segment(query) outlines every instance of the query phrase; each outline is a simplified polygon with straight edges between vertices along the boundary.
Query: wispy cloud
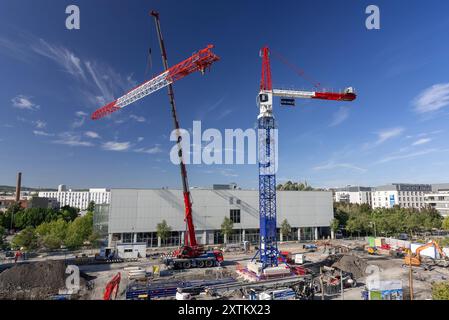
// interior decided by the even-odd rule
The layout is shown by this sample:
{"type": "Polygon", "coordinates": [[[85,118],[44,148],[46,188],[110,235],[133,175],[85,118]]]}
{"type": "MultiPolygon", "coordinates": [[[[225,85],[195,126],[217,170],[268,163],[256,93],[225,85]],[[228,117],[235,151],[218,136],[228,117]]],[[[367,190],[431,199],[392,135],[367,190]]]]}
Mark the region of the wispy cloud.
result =
{"type": "Polygon", "coordinates": [[[378,137],[376,144],[381,144],[388,140],[389,140],[395,137],[399,136],[404,132],[404,128],[400,127],[396,127],[396,128],[383,129],[377,133],[378,137]]]}
{"type": "Polygon", "coordinates": [[[87,137],[95,139],[99,139],[100,137],[101,136],[97,133],[93,131],[87,131],[83,134],[87,137]]]}
{"type": "Polygon", "coordinates": [[[53,143],[66,145],[73,146],[79,146],[90,147],[94,146],[94,144],[88,141],[84,141],[82,140],[80,135],[69,132],[65,132],[58,135],[58,139],[51,142],[53,142],[53,143]]]}
{"type": "Polygon", "coordinates": [[[73,129],[74,128],[78,128],[84,125],[86,119],[88,115],[86,112],[82,111],[77,111],[75,114],[76,117],[72,124],[73,129]]]}
{"type": "Polygon", "coordinates": [[[84,80],[86,80],[86,76],[84,71],[82,67],[82,63],[81,59],[76,56],[73,52],[64,47],[51,44],[42,39],[38,39],[40,40],[31,45],[31,49],[36,53],[52,60],[62,67],[64,71],[77,78],[84,80]]]}
{"type": "Polygon", "coordinates": [[[130,142],[123,142],[109,141],[102,144],[102,149],[110,151],[125,151],[129,149],[130,149],[131,145],[130,142]]]}
{"type": "Polygon", "coordinates": [[[349,169],[360,172],[366,172],[367,170],[365,169],[350,163],[336,163],[332,161],[331,161],[327,163],[326,164],[313,167],[313,170],[319,171],[324,170],[343,169],[349,169]]]}
{"type": "Polygon", "coordinates": [[[413,103],[415,112],[420,113],[425,113],[437,111],[445,107],[449,106],[449,83],[442,83],[440,84],[436,84],[428,88],[423,91],[414,99],[413,103]]]}
{"type": "Polygon", "coordinates": [[[40,130],[34,130],[33,133],[34,135],[41,136],[54,136],[54,134],[48,133],[44,131],[40,130]]]}
{"type": "Polygon", "coordinates": [[[138,142],[142,142],[144,139],[144,137],[138,137],[137,140],[138,142]]]}
{"type": "Polygon", "coordinates": [[[133,151],[140,153],[154,154],[162,152],[162,150],[159,145],[157,145],[151,148],[142,148],[136,149],[133,151]]]}
{"type": "Polygon", "coordinates": [[[338,111],[333,114],[333,118],[330,124],[328,125],[331,127],[337,126],[345,121],[349,116],[349,108],[345,107],[340,107],[338,111]]]}
{"type": "Polygon", "coordinates": [[[377,163],[385,163],[396,160],[407,159],[413,158],[437,152],[442,150],[434,149],[425,149],[427,150],[423,150],[410,153],[409,152],[397,153],[387,156],[379,160],[377,163]]]}
{"type": "Polygon", "coordinates": [[[15,97],[10,100],[15,108],[28,110],[35,111],[41,108],[40,107],[40,106],[32,102],[30,97],[23,95],[19,95],[15,97]]]}
{"type": "Polygon", "coordinates": [[[414,142],[412,145],[415,146],[426,144],[430,142],[431,141],[433,140],[430,138],[423,138],[421,139],[420,139],[414,142]]]}
{"type": "Polygon", "coordinates": [[[140,123],[146,122],[146,118],[142,116],[139,116],[132,114],[129,117],[133,120],[135,120],[137,122],[142,122],[140,123]]]}
{"type": "Polygon", "coordinates": [[[51,43],[43,39],[28,34],[19,36],[12,40],[0,36],[0,53],[5,53],[12,57],[22,61],[31,63],[34,58],[50,60],[64,72],[76,80],[76,85],[71,85],[77,92],[77,96],[81,97],[88,105],[99,107],[113,100],[115,95],[119,95],[136,86],[136,82],[133,78],[133,74],[123,75],[117,72],[111,67],[100,60],[91,59],[90,61],[77,54],[72,50],[64,46],[51,43]]]}

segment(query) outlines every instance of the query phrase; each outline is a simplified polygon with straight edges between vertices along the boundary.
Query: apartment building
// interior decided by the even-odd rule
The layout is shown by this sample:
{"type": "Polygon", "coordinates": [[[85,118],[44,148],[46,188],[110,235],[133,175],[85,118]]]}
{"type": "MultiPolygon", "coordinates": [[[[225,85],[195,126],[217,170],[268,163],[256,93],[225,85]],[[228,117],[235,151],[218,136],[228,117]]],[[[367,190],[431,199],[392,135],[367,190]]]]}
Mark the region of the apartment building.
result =
{"type": "Polygon", "coordinates": [[[443,217],[449,216],[449,184],[436,184],[432,186],[432,191],[424,195],[424,200],[425,204],[437,210],[443,217]]]}
{"type": "Polygon", "coordinates": [[[424,196],[432,191],[432,186],[428,184],[414,184],[395,183],[376,187],[375,190],[372,194],[372,208],[390,208],[396,205],[407,208],[414,208],[418,209],[426,206],[424,196]]]}

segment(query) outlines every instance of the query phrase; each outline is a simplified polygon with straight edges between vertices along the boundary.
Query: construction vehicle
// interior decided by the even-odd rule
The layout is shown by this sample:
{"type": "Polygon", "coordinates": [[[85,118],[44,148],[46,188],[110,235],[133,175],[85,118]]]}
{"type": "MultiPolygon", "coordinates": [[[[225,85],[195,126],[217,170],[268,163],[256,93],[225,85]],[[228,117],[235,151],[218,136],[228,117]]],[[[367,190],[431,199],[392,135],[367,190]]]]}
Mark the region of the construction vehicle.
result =
{"type": "Polygon", "coordinates": [[[217,251],[205,251],[203,247],[197,244],[193,222],[192,213],[192,201],[188,183],[187,172],[183,156],[181,131],[177,115],[173,88],[172,84],[190,74],[199,71],[203,74],[215,62],[220,58],[212,52],[213,45],[209,45],[205,48],[195,53],[189,58],[178,64],[169,68],[165,46],[161,32],[159,16],[158,12],[153,11],[149,14],[154,17],[161,51],[162,62],[164,67],[164,72],[150,80],[147,81],[133,89],[123,96],[99,109],[92,114],[91,119],[96,120],[121,109],[134,102],[167,86],[172,118],[177,138],[177,145],[179,162],[181,174],[185,212],[186,229],[183,246],[171,253],[170,257],[163,261],[169,266],[180,268],[201,267],[210,267],[220,263],[223,259],[222,253],[217,251]]]}
{"type": "Polygon", "coordinates": [[[447,267],[449,266],[449,260],[448,258],[436,241],[432,240],[431,241],[417,248],[415,253],[411,253],[404,257],[404,266],[414,266],[419,267],[423,266],[426,269],[436,265],[438,266],[447,267]],[[421,256],[421,252],[426,249],[433,247],[437,250],[440,257],[434,259],[429,257],[425,257],[425,258],[421,256]]]}
{"type": "Polygon", "coordinates": [[[116,299],[118,294],[120,282],[121,280],[121,273],[119,272],[107,283],[104,294],[103,299],[104,300],[112,300],[112,296],[114,296],[114,300],[116,299]]]}
{"type": "Polygon", "coordinates": [[[366,250],[368,254],[372,255],[376,255],[377,254],[377,250],[376,247],[374,247],[368,246],[366,250]]]}
{"type": "Polygon", "coordinates": [[[277,125],[273,115],[273,105],[274,97],[281,97],[281,105],[294,105],[296,99],[316,99],[340,101],[352,101],[356,99],[356,95],[353,88],[349,87],[341,92],[332,92],[304,91],[284,89],[274,89],[272,83],[270,57],[270,49],[264,46],[259,53],[262,58],[262,68],[260,86],[260,90],[256,100],[259,108],[258,123],[258,139],[259,195],[260,235],[260,241],[259,250],[253,258],[251,263],[260,263],[263,269],[277,266],[279,254],[277,243],[276,192],[276,182],[277,162],[276,155],[277,125]]]}

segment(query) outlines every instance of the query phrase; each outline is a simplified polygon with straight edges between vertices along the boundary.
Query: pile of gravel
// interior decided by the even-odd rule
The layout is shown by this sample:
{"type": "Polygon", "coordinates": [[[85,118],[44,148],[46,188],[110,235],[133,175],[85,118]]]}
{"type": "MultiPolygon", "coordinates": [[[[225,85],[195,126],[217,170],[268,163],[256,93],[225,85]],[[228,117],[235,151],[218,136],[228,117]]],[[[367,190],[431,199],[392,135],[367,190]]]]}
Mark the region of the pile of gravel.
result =
{"type": "Polygon", "coordinates": [[[356,256],[352,255],[343,255],[339,260],[332,265],[332,267],[339,269],[345,272],[352,273],[352,274],[355,279],[359,279],[365,276],[365,272],[367,265],[366,261],[356,256]]]}
{"type": "Polygon", "coordinates": [[[66,268],[64,261],[44,261],[42,262],[24,263],[18,264],[0,273],[0,299],[46,299],[53,295],[58,294],[59,290],[65,288],[65,280],[66,276],[65,272],[66,268]]]}

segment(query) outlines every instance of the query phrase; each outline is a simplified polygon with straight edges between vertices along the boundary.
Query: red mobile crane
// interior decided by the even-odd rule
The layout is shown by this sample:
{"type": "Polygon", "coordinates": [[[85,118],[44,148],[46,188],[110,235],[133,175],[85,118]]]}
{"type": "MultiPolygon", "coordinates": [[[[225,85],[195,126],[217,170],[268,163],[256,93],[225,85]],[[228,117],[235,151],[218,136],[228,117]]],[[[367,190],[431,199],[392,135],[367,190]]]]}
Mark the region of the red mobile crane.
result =
{"type": "Polygon", "coordinates": [[[110,280],[107,284],[105,288],[104,297],[103,295],[103,300],[112,300],[112,296],[114,296],[114,299],[116,299],[118,294],[121,278],[121,274],[120,272],[110,280]]]}
{"type": "Polygon", "coordinates": [[[196,71],[200,71],[203,75],[206,69],[210,68],[211,64],[219,60],[219,57],[212,52],[213,45],[209,45],[182,62],[172,67],[168,67],[167,55],[160,27],[159,13],[153,11],[149,14],[154,17],[160,46],[162,55],[162,61],[165,71],[152,79],[147,81],[133,89],[123,96],[99,109],[92,114],[91,118],[95,120],[99,119],[165,87],[167,87],[173,121],[177,137],[177,144],[183,190],[183,194],[185,209],[185,213],[186,231],[184,239],[184,245],[172,253],[169,258],[164,258],[164,263],[173,268],[210,267],[216,265],[224,259],[221,251],[216,250],[209,252],[205,252],[203,247],[198,245],[196,239],[192,215],[192,202],[188,182],[187,173],[182,150],[180,127],[177,115],[174,97],[174,92],[172,84],[176,81],[196,71]]]}
{"type": "MultiPolygon", "coordinates": [[[[177,139],[178,154],[183,188],[183,192],[185,208],[185,215],[186,229],[183,246],[173,252],[171,257],[163,259],[166,265],[176,268],[189,268],[193,266],[202,267],[210,267],[222,261],[223,257],[222,252],[218,250],[210,252],[205,252],[202,246],[198,246],[196,238],[192,215],[192,202],[188,182],[187,172],[183,157],[181,141],[182,141],[174,96],[174,92],[172,84],[168,84],[167,88],[174,126],[176,131],[177,139]]],[[[165,71],[169,70],[166,50],[160,26],[159,13],[153,10],[150,15],[154,17],[161,53],[162,61],[165,71]]],[[[203,74],[205,70],[200,70],[203,74]]]]}

